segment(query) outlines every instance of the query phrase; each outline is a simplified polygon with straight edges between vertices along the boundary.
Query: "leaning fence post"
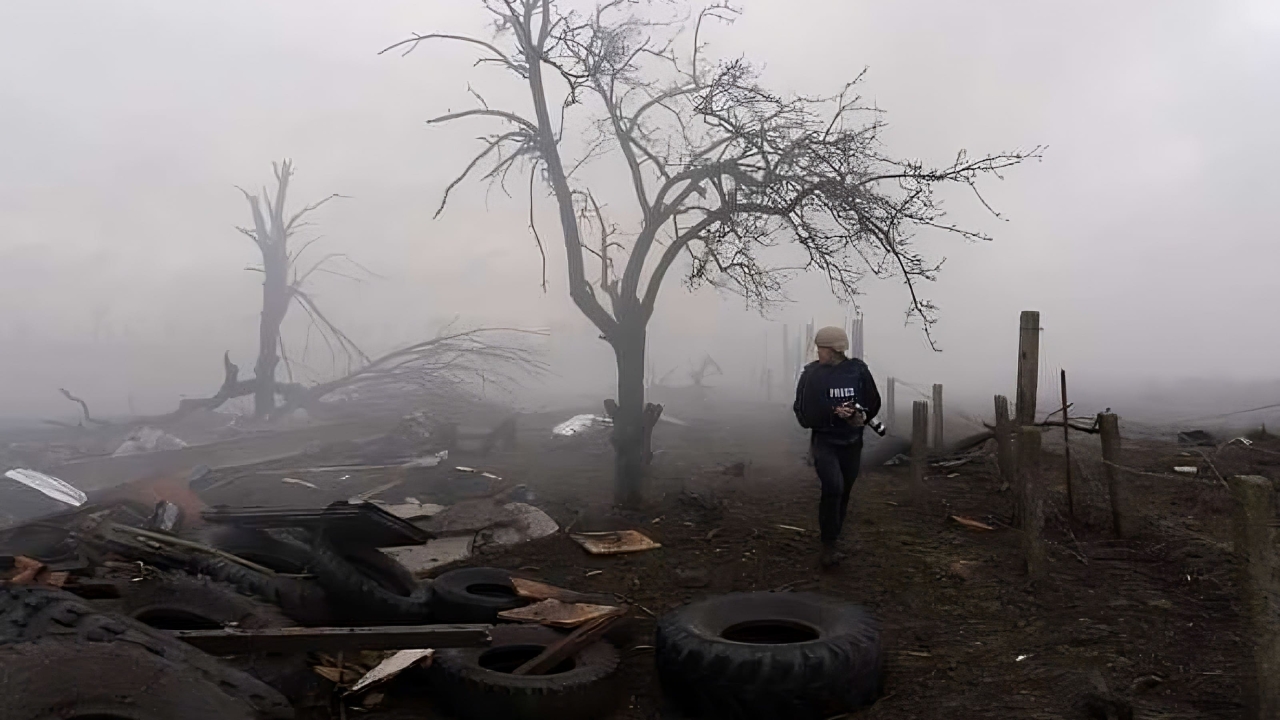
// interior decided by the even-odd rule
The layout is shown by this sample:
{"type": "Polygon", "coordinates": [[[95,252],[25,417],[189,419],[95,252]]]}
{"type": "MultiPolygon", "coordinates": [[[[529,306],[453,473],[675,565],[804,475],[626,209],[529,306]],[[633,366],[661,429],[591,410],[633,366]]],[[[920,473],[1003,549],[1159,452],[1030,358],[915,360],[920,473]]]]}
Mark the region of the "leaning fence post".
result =
{"type": "Polygon", "coordinates": [[[1043,535],[1044,523],[1044,486],[1041,468],[1041,433],[1036,427],[1020,427],[1017,433],[1018,481],[1021,492],[1021,526],[1024,552],[1028,574],[1033,579],[1043,578],[1047,571],[1047,558],[1043,535]]]}
{"type": "Polygon", "coordinates": [[[1013,447],[1012,426],[1009,413],[1009,402],[1006,396],[998,395],[994,397],[995,413],[995,436],[997,443],[997,461],[1000,474],[1003,481],[1013,493],[1014,501],[1014,523],[1019,522],[1021,510],[1020,497],[1016,475],[1015,457],[1013,447]]]}
{"type": "Polygon", "coordinates": [[[911,474],[912,492],[923,498],[925,487],[924,480],[927,468],[928,448],[928,423],[929,409],[927,401],[914,401],[913,406],[913,416],[911,458],[911,474]]]}
{"type": "Polygon", "coordinates": [[[894,377],[888,377],[886,383],[886,391],[883,404],[884,423],[888,431],[892,432],[897,430],[896,417],[896,410],[895,389],[896,381],[894,377]]]}
{"type": "Polygon", "coordinates": [[[1277,627],[1276,613],[1280,608],[1280,587],[1277,583],[1277,573],[1280,569],[1276,551],[1276,509],[1275,492],[1271,480],[1260,476],[1236,476],[1229,481],[1234,498],[1235,552],[1242,572],[1241,583],[1249,615],[1250,631],[1254,643],[1253,652],[1256,683],[1248,703],[1250,720],[1268,720],[1280,717],[1280,631],[1277,627]]]}
{"type": "Polygon", "coordinates": [[[1121,483],[1122,473],[1118,466],[1121,443],[1118,421],[1118,417],[1112,413],[1101,413],[1098,417],[1102,449],[1102,455],[1108,486],[1112,515],[1113,530],[1117,537],[1124,538],[1132,529],[1129,525],[1131,518],[1127,504],[1127,495],[1121,483]]]}
{"type": "Polygon", "coordinates": [[[932,389],[932,421],[933,447],[940,452],[943,448],[943,386],[940,384],[933,384],[932,389]]]}

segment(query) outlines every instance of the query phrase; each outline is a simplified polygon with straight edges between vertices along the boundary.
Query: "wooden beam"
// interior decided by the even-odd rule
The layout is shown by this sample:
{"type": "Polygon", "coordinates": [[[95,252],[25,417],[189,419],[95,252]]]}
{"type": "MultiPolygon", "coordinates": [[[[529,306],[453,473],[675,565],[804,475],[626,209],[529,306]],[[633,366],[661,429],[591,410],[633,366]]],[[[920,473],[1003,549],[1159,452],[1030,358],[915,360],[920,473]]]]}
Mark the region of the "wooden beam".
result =
{"type": "Polygon", "coordinates": [[[315,651],[399,650],[403,649],[475,647],[490,643],[489,631],[492,626],[487,624],[457,625],[438,625],[310,628],[298,627],[252,630],[228,628],[220,630],[185,630],[172,632],[174,637],[213,655],[232,655],[266,653],[289,653],[315,651]]]}

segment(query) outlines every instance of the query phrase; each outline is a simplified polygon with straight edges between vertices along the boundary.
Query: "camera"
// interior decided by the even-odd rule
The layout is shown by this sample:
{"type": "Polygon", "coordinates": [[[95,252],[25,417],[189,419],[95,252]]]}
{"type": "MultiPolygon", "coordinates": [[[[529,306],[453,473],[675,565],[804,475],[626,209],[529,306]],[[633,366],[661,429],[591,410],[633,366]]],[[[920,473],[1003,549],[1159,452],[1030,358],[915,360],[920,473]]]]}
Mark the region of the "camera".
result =
{"type": "MultiPolygon", "coordinates": [[[[881,421],[869,417],[864,424],[880,436],[885,436],[887,430],[881,421]]],[[[842,405],[842,407],[846,407],[861,413],[865,416],[869,414],[866,409],[855,401],[851,401],[842,405]]]]}

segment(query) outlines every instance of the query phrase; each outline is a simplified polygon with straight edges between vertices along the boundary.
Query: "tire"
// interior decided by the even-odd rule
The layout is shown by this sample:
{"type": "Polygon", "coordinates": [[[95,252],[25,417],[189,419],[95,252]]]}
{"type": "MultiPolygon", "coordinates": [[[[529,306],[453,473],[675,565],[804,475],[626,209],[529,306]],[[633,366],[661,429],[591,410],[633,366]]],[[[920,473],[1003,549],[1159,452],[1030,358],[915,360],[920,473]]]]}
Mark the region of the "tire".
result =
{"type": "Polygon", "coordinates": [[[464,568],[448,571],[435,578],[433,585],[435,596],[433,613],[438,623],[496,623],[500,612],[525,606],[530,602],[516,593],[509,572],[501,569],[480,567],[482,568],[464,568]]]}
{"type": "Polygon", "coordinates": [[[295,622],[275,606],[241,593],[231,584],[184,573],[163,573],[158,576],[119,584],[120,599],[111,603],[116,611],[154,628],[165,630],[198,629],[218,629],[228,626],[251,630],[295,626],[295,622]]]}
{"type": "MultiPolygon", "coordinates": [[[[240,593],[233,585],[183,573],[165,573],[156,577],[119,584],[120,599],[103,602],[117,612],[159,630],[218,629],[229,626],[250,630],[297,626],[295,622],[276,606],[240,593]]],[[[305,654],[257,653],[225,659],[229,665],[245,672],[281,692],[294,704],[311,706],[327,700],[326,683],[311,670],[305,654]]]]}
{"type": "Polygon", "coordinates": [[[363,547],[337,548],[302,531],[281,531],[271,532],[224,528],[212,534],[210,538],[215,547],[278,572],[315,575],[315,584],[324,590],[335,619],[351,624],[419,624],[430,620],[432,594],[431,586],[418,581],[408,569],[375,548],[363,547]]]}
{"type": "Polygon", "coordinates": [[[109,718],[113,720],[250,720],[259,717],[252,707],[225,693],[194,669],[157,656],[140,647],[126,644],[104,644],[49,639],[0,647],[0,690],[5,699],[0,715],[6,720],[44,720],[48,718],[109,718]]]}
{"type": "Polygon", "coordinates": [[[256,679],[184,643],[124,616],[95,612],[90,606],[71,594],[40,587],[0,586],[0,691],[6,699],[1,716],[7,720],[41,720],[45,718],[110,717],[132,720],[240,718],[293,718],[293,710],[283,695],[256,679]]]}
{"type": "Polygon", "coordinates": [[[553,674],[516,676],[510,672],[562,637],[562,633],[545,627],[532,625],[502,625],[491,630],[492,642],[488,648],[438,649],[428,673],[433,696],[450,712],[462,720],[545,720],[593,720],[606,717],[615,709],[621,696],[621,687],[618,676],[619,653],[611,644],[599,642],[580,650],[566,670],[553,674]]]}
{"type": "Polygon", "coordinates": [[[656,627],[655,650],[658,677],[665,695],[677,709],[693,716],[727,720],[763,720],[782,717],[791,720],[822,720],[867,706],[877,698],[882,688],[883,665],[878,624],[856,605],[816,594],[755,592],[724,595],[693,603],[661,617],[656,627]]]}
{"type": "MultiPolygon", "coordinates": [[[[290,618],[303,626],[318,627],[334,625],[337,621],[329,597],[322,587],[313,580],[296,578],[272,577],[226,560],[201,558],[191,570],[235,586],[240,592],[258,597],[278,606],[290,618]]],[[[214,528],[204,539],[211,546],[279,573],[303,575],[310,572],[312,552],[305,544],[290,542],[264,531],[229,527],[214,528]]]]}

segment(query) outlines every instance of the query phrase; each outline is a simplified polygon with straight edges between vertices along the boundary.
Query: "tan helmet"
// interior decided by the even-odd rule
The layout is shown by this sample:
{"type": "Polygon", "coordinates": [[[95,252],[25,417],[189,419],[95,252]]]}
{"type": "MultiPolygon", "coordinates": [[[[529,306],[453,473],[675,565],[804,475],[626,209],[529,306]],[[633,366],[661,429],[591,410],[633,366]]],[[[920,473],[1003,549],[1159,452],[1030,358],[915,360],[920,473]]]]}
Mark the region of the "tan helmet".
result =
{"type": "Polygon", "coordinates": [[[847,352],[849,347],[849,341],[847,333],[841,327],[829,326],[819,329],[816,334],[814,342],[817,347],[824,347],[842,353],[847,352]]]}

